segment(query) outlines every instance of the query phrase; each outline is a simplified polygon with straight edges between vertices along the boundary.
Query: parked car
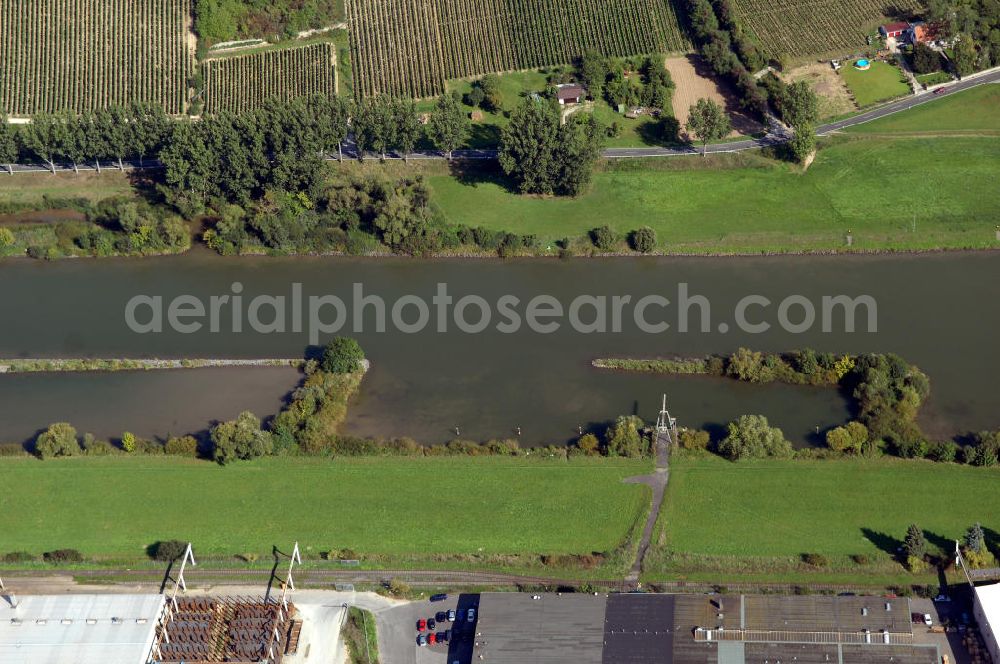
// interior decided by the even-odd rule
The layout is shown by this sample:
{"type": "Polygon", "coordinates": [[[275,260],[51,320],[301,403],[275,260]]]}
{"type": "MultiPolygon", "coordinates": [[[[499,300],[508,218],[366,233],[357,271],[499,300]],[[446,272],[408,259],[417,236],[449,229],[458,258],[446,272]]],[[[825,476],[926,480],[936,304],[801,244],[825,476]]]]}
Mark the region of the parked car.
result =
{"type": "Polygon", "coordinates": [[[923,614],[923,622],[925,625],[929,627],[933,625],[933,621],[931,615],[927,613],[923,614]]]}
{"type": "Polygon", "coordinates": [[[948,603],[952,601],[950,596],[944,594],[940,594],[934,598],[933,602],[944,603],[948,603]]]}
{"type": "Polygon", "coordinates": [[[437,639],[438,643],[448,643],[450,640],[451,630],[445,630],[437,633],[437,639]]]}
{"type": "Polygon", "coordinates": [[[437,602],[447,600],[448,596],[447,594],[435,594],[430,597],[430,602],[437,602]]]}
{"type": "Polygon", "coordinates": [[[419,619],[417,622],[417,630],[420,631],[425,631],[427,628],[427,621],[424,619],[419,619]]]}
{"type": "Polygon", "coordinates": [[[947,94],[949,88],[941,87],[936,89],[933,92],[934,95],[938,95],[947,94]]]}
{"type": "Polygon", "coordinates": [[[426,623],[427,629],[431,631],[435,630],[437,624],[435,619],[433,618],[429,618],[426,623]]]}
{"type": "Polygon", "coordinates": [[[435,616],[435,620],[438,622],[445,622],[447,619],[447,613],[443,611],[439,612],[437,612],[435,616]]]}
{"type": "Polygon", "coordinates": [[[467,612],[467,622],[475,622],[476,616],[476,608],[469,608],[467,612]]]}
{"type": "Polygon", "coordinates": [[[428,641],[429,645],[435,645],[437,642],[436,634],[432,633],[428,635],[428,641]]]}
{"type": "Polygon", "coordinates": [[[447,621],[452,622],[456,620],[457,615],[455,610],[450,608],[447,612],[447,621]]]}
{"type": "Polygon", "coordinates": [[[428,640],[426,635],[420,634],[422,635],[418,635],[416,642],[418,646],[425,646],[428,644],[428,640]]]}

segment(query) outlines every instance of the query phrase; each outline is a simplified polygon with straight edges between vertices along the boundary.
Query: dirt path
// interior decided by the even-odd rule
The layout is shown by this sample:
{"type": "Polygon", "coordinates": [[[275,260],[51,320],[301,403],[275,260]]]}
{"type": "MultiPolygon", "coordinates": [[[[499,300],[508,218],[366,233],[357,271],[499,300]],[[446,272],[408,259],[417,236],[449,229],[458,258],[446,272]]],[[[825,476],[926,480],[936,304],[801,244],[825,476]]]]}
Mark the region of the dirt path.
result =
{"type": "Polygon", "coordinates": [[[655,526],[659,516],[669,478],[669,437],[664,434],[656,434],[656,469],[652,475],[632,477],[623,480],[628,483],[645,484],[652,489],[652,505],[644,527],[635,559],[629,573],[626,577],[626,581],[637,585],[644,559],[649,547],[655,526]]]}

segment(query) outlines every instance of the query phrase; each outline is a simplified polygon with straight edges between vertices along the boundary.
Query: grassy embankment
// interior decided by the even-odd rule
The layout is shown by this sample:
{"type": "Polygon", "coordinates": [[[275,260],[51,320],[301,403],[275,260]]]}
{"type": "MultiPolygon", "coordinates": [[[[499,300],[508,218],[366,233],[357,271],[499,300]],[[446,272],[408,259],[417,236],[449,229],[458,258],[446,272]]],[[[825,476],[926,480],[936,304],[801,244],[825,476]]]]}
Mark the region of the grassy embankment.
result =
{"type": "Polygon", "coordinates": [[[1000,479],[1000,470],[939,463],[890,459],[866,460],[771,460],[734,463],[712,456],[688,456],[680,454],[672,460],[670,482],[646,567],[647,580],[698,580],[721,583],[744,581],[902,585],[936,583],[935,571],[912,575],[893,556],[911,522],[923,527],[930,547],[948,553],[970,524],[980,521],[987,530],[989,547],[1000,548],[1000,494],[994,489],[1000,479]],[[807,553],[819,553],[830,561],[827,567],[807,566],[800,557],[807,553]]]}
{"type": "Polygon", "coordinates": [[[258,554],[265,563],[272,545],[300,541],[304,553],[314,560],[327,551],[351,550],[348,557],[360,556],[365,567],[451,567],[518,570],[549,576],[619,577],[631,561],[631,541],[648,513],[649,487],[621,483],[622,478],[650,472],[649,461],[574,458],[570,460],[486,457],[390,458],[269,458],[225,466],[180,458],[116,456],[39,461],[31,458],[3,459],[0,465],[5,490],[0,498],[0,529],[4,552],[22,550],[35,554],[59,548],[75,548],[96,562],[141,564],[145,546],[160,539],[190,539],[201,557],[216,557],[224,567],[238,566],[234,554],[258,554]],[[543,566],[539,555],[588,554],[605,551],[611,555],[591,570],[572,562],[543,566]]]}
{"type": "Polygon", "coordinates": [[[920,135],[941,135],[962,134],[995,136],[1000,135],[1000,85],[988,83],[957,94],[950,93],[936,98],[932,102],[871,122],[855,126],[847,130],[853,134],[920,135]]]}
{"type": "Polygon", "coordinates": [[[373,614],[369,611],[352,606],[348,608],[347,618],[341,630],[341,635],[347,647],[349,664],[379,664],[379,659],[376,624],[373,614]]]}

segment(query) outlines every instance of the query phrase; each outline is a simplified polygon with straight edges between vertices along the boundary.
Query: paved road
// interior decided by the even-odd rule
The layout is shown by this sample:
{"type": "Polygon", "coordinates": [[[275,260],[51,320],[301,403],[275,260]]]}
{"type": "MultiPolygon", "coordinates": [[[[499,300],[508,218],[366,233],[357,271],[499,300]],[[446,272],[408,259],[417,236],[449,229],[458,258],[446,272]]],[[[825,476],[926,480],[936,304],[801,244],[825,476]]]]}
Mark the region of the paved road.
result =
{"type": "MultiPolygon", "coordinates": [[[[940,87],[947,90],[947,94],[938,95],[925,91],[845,119],[819,126],[816,133],[822,136],[910,109],[956,92],[987,84],[1000,82],[1000,68],[995,68],[940,87]]],[[[702,150],[695,146],[668,147],[607,148],[602,155],[609,159],[664,157],[699,154],[702,150]]],[[[707,147],[707,153],[731,153],[777,145],[785,141],[785,137],[769,133],[766,137],[712,144],[707,147]]],[[[452,158],[466,160],[492,160],[497,158],[497,150],[493,149],[456,150],[452,158]]],[[[32,164],[16,164],[12,166],[14,173],[49,173],[48,166],[32,164]]],[[[412,160],[443,160],[445,156],[441,151],[421,151],[410,154],[408,158],[412,160]]],[[[142,162],[124,162],[125,171],[160,168],[160,164],[153,159],[142,162]]],[[[357,158],[357,151],[352,143],[347,143],[344,149],[344,158],[357,158]]],[[[56,164],[56,172],[73,172],[74,168],[68,164],[56,164]]],[[[78,171],[97,171],[95,166],[82,164],[78,166],[78,171]]],[[[402,154],[390,153],[385,158],[393,160],[402,160],[402,154]]],[[[112,161],[108,162],[101,170],[117,170],[112,161]]],[[[1,165],[0,178],[7,169],[7,165],[1,165]]],[[[378,158],[377,154],[370,154],[370,158],[378,158]]]]}

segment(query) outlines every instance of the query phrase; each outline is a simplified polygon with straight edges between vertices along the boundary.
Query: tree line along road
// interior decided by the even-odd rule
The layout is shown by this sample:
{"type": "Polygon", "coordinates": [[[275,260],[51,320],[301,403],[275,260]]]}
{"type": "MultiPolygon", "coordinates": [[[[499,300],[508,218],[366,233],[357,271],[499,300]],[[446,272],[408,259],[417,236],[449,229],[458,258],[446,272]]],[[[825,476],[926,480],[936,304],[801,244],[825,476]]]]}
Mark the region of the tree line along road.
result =
{"type": "MultiPolygon", "coordinates": [[[[817,135],[825,136],[850,127],[866,123],[928,103],[951,94],[986,84],[1000,83],[1000,66],[936,88],[946,90],[944,94],[925,91],[831,123],[820,125],[817,129],[817,135]]],[[[702,149],[694,146],[670,147],[607,148],[603,152],[603,157],[609,159],[669,157],[701,154],[702,149]]],[[[731,153],[779,145],[786,141],[785,137],[771,133],[762,137],[707,145],[707,153],[731,153]]],[[[497,158],[498,151],[494,149],[455,150],[453,158],[459,160],[492,160],[497,158]]],[[[13,164],[8,166],[13,173],[51,173],[49,166],[30,164],[13,164]]],[[[443,152],[433,150],[415,152],[406,156],[409,160],[437,160],[446,158],[443,152]]],[[[137,162],[124,162],[124,170],[156,169],[161,165],[154,160],[146,160],[141,164],[137,162]]],[[[359,155],[353,144],[349,141],[345,144],[344,157],[357,159],[359,155]]],[[[56,172],[74,172],[73,166],[66,164],[56,164],[56,172]]],[[[97,171],[96,167],[92,165],[79,165],[78,171],[97,171]]],[[[389,153],[385,158],[395,160],[403,160],[403,154],[389,153]]],[[[373,153],[365,153],[373,159],[379,156],[373,153]]],[[[337,160],[332,155],[328,160],[337,160]]]]}

